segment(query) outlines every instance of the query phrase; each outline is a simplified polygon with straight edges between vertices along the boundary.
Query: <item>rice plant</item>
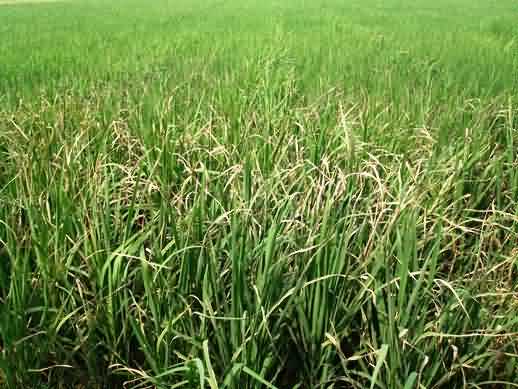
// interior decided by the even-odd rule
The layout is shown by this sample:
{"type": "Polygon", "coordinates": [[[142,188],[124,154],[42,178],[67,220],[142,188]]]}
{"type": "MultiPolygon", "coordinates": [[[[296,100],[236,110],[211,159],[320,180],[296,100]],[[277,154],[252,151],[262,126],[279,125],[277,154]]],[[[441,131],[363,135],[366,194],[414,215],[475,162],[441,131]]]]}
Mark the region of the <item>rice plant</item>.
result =
{"type": "Polygon", "coordinates": [[[272,1],[73,0],[61,2],[0,1],[0,379],[0,388],[299,388],[510,388],[518,386],[518,150],[518,38],[512,1],[377,1],[300,0],[272,1]]]}

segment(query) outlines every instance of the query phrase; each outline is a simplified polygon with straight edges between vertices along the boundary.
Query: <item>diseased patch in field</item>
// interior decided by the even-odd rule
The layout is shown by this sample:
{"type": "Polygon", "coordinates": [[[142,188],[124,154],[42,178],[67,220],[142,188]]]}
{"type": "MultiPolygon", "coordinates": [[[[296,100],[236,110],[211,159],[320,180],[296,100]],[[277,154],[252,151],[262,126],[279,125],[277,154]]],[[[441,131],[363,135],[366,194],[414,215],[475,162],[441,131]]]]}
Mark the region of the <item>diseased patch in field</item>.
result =
{"type": "Polygon", "coordinates": [[[94,0],[54,2],[2,0],[0,27],[0,388],[84,388],[201,387],[234,389],[291,388],[512,388],[518,375],[518,267],[518,76],[517,32],[512,14],[517,0],[448,0],[94,0]]]}

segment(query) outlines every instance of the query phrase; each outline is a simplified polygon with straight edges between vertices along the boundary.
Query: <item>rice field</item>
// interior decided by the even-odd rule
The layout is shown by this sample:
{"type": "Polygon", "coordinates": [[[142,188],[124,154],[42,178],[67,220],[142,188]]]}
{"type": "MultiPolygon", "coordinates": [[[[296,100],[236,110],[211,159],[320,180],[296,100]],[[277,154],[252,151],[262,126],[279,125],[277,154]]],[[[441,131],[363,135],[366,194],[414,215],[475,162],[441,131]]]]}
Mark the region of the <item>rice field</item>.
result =
{"type": "Polygon", "coordinates": [[[79,388],[337,389],[518,388],[518,6],[514,0],[149,0],[102,0],[34,1],[0,1],[0,388],[79,388]]]}

